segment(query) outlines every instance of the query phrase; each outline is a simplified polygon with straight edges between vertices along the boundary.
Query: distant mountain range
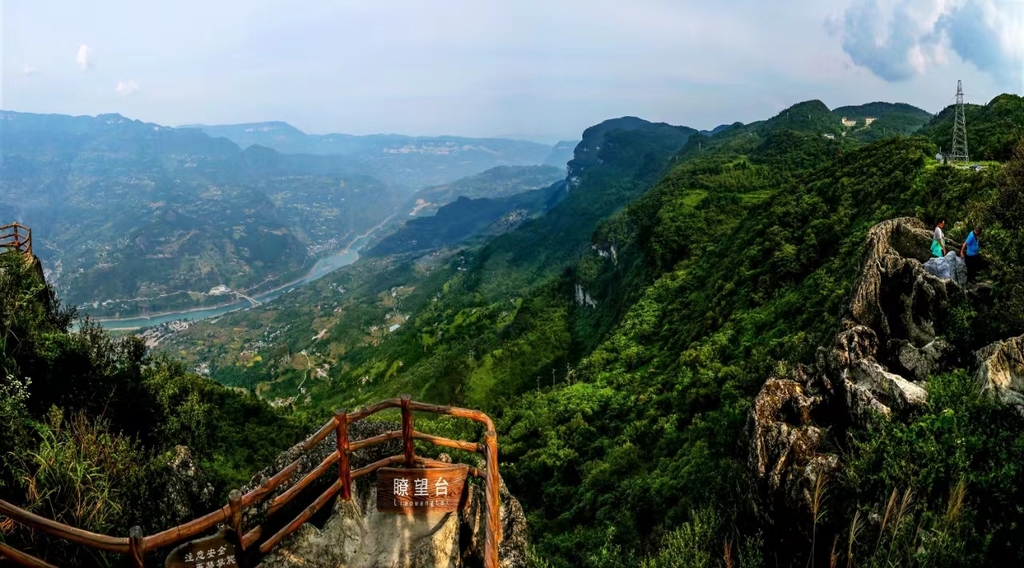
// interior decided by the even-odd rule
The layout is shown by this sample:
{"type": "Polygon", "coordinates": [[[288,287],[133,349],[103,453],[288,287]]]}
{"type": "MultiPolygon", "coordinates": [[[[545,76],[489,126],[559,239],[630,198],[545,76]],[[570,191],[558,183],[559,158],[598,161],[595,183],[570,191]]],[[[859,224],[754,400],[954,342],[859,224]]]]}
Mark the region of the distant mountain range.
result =
{"type": "Polygon", "coordinates": [[[550,153],[544,161],[544,165],[552,166],[564,169],[568,161],[572,159],[575,148],[578,142],[566,141],[560,141],[552,148],[550,153]]]}
{"type": "MultiPolygon", "coordinates": [[[[17,220],[34,228],[37,252],[65,300],[97,316],[125,317],[215,305],[230,299],[208,291],[221,285],[250,295],[278,286],[305,273],[317,258],[340,248],[397,213],[408,213],[422,197],[428,214],[459,197],[498,198],[549,186],[562,178],[574,144],[564,141],[553,147],[526,141],[456,137],[308,135],[283,122],[242,125],[171,127],[129,119],[118,114],[73,117],[0,111],[0,220],[17,220]]],[[[484,207],[479,214],[490,219],[498,209],[518,203],[514,200],[484,207]]]]}
{"type": "Polygon", "coordinates": [[[170,128],[113,115],[78,117],[1,112],[0,117],[0,217],[19,221],[33,228],[36,248],[66,300],[99,315],[124,315],[201,306],[225,300],[202,295],[219,284],[250,293],[285,283],[310,268],[309,258],[340,247],[392,214],[404,196],[397,188],[365,173],[365,165],[343,156],[286,155],[257,145],[243,150],[227,139],[210,137],[197,130],[170,128]]]}
{"type": "MultiPolygon", "coordinates": [[[[397,214],[389,226],[401,232],[373,252],[420,250],[449,245],[513,214],[519,222],[548,209],[575,189],[590,170],[628,163],[658,169],[652,157],[667,151],[662,143],[678,144],[680,157],[726,143],[744,152],[757,139],[775,148],[786,133],[866,142],[891,134],[912,134],[934,118],[927,112],[905,104],[876,103],[830,110],[820,101],[806,101],[762,122],[728,124],[705,132],[626,116],[608,120],[585,130],[579,143],[564,141],[552,146],[517,140],[389,135],[310,135],[284,122],[170,128],[110,114],[91,117],[0,112],[0,220],[19,220],[35,228],[39,251],[65,299],[100,315],[127,315],[202,306],[222,299],[205,297],[204,292],[219,285],[252,292],[270,287],[307,270],[309,263],[397,214]],[[412,223],[403,230],[396,222],[416,209],[416,218],[430,215],[461,197],[467,198],[438,218],[412,223]],[[553,195],[524,194],[566,180],[553,195]]],[[[573,216],[561,220],[560,207],[546,223],[559,227],[576,225],[593,202],[583,198],[573,216]]],[[[546,256],[548,235],[535,235],[529,223],[515,238],[536,238],[527,248],[546,256]]],[[[977,141],[978,155],[1005,153],[1006,144],[977,141]]],[[[946,136],[943,121],[921,131],[946,136]]],[[[637,188],[621,189],[631,200],[637,188]]]]}
{"type": "Polygon", "coordinates": [[[187,125],[178,128],[185,130],[196,129],[212,137],[226,138],[244,148],[254,145],[264,146],[283,153],[346,156],[365,164],[369,172],[387,182],[415,189],[425,186],[447,183],[497,166],[550,164],[562,167],[558,162],[562,156],[571,157],[571,146],[567,151],[564,146],[571,143],[561,142],[554,147],[533,142],[495,138],[472,138],[453,136],[416,137],[393,134],[362,135],[334,134],[319,135],[307,134],[284,121],[231,125],[187,125]]]}

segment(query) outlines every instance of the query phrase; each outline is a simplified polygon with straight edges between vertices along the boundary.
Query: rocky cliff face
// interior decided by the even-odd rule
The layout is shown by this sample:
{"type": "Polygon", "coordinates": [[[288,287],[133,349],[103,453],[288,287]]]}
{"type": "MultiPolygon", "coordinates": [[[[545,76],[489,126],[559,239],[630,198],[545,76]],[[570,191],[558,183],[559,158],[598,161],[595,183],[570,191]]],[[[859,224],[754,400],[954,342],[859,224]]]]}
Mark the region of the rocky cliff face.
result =
{"type": "MultiPolygon", "coordinates": [[[[940,279],[921,267],[929,257],[930,233],[921,221],[911,218],[899,218],[880,223],[869,231],[863,267],[845,317],[831,345],[819,348],[814,366],[801,366],[768,379],[755,400],[747,426],[751,443],[749,462],[760,507],[765,513],[774,508],[807,511],[819,476],[828,475],[841,466],[838,454],[825,448],[828,437],[850,427],[870,427],[882,420],[898,419],[928,400],[925,382],[929,376],[950,370],[955,363],[955,349],[940,337],[946,325],[949,307],[973,293],[951,280],[940,279]]],[[[983,389],[1024,410],[1024,337],[991,345],[975,353],[978,379],[983,389]]]]}
{"type": "MultiPolygon", "coordinates": [[[[406,516],[376,512],[376,479],[372,475],[355,481],[352,501],[337,500],[330,512],[318,516],[281,542],[272,554],[264,558],[261,565],[267,568],[330,567],[367,568],[474,568],[483,566],[483,493],[479,485],[469,484],[465,501],[456,513],[406,516]]],[[[499,546],[499,560],[502,568],[524,568],[528,535],[525,517],[521,507],[502,482],[500,491],[502,532],[503,538],[499,546]]],[[[329,437],[306,454],[297,446],[283,453],[274,464],[255,476],[246,491],[250,490],[296,459],[303,460],[292,481],[299,480],[335,449],[333,437],[329,437]]],[[[402,452],[401,441],[396,440],[354,452],[349,463],[353,469],[402,452]]],[[[294,517],[334,480],[333,476],[325,475],[291,505],[273,516],[271,522],[282,523],[294,517]]],[[[363,422],[350,425],[350,436],[353,441],[367,438],[400,428],[400,424],[363,422]]],[[[265,508],[246,512],[245,525],[250,526],[266,521],[265,508]]],[[[284,485],[278,492],[289,489],[284,485]]]]}
{"type": "Polygon", "coordinates": [[[994,343],[977,351],[975,355],[979,363],[976,376],[984,392],[990,393],[996,396],[1005,403],[1012,405],[1024,415],[1024,336],[994,343]]]}

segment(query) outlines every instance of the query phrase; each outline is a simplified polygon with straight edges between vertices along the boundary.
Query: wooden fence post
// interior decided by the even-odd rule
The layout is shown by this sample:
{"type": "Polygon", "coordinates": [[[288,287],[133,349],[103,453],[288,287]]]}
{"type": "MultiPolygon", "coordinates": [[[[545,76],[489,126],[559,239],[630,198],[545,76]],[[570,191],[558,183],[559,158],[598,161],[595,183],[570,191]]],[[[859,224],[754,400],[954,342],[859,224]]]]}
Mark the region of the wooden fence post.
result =
{"type": "Polygon", "coordinates": [[[234,489],[229,494],[229,502],[230,514],[229,523],[231,528],[239,538],[240,547],[244,552],[245,546],[243,536],[241,529],[241,519],[242,513],[241,498],[242,496],[240,490],[234,489]]]}
{"type": "Polygon", "coordinates": [[[133,561],[137,568],[144,568],[144,561],[145,549],[143,542],[144,534],[141,527],[136,525],[130,528],[129,533],[129,553],[133,561]]]}
{"type": "Polygon", "coordinates": [[[410,406],[411,399],[410,395],[406,394],[401,396],[401,403],[404,450],[404,464],[406,468],[412,468],[415,463],[415,458],[413,440],[412,434],[413,430],[413,424],[410,406]]]}
{"type": "Polygon", "coordinates": [[[491,430],[484,433],[486,452],[486,473],[487,477],[485,485],[486,515],[486,523],[484,559],[486,568],[498,568],[498,546],[502,538],[500,519],[500,502],[499,498],[500,486],[500,481],[498,469],[498,457],[496,432],[491,430]]]}
{"type": "Polygon", "coordinates": [[[335,413],[337,440],[337,450],[339,454],[339,477],[342,483],[341,496],[343,500],[348,501],[351,499],[351,480],[349,460],[349,448],[348,419],[347,411],[344,409],[339,409],[335,413]]]}

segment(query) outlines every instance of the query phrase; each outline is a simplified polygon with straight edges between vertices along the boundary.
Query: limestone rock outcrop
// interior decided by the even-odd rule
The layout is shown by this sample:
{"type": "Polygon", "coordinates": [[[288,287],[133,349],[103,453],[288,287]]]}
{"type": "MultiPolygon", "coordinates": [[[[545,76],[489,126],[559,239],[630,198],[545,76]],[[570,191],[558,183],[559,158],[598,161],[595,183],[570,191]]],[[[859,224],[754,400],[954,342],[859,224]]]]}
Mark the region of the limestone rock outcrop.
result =
{"type": "Polygon", "coordinates": [[[188,447],[179,445],[163,456],[165,466],[158,471],[158,475],[164,476],[164,484],[167,489],[153,509],[154,515],[152,521],[155,526],[174,526],[188,521],[195,517],[196,513],[209,510],[213,507],[215,491],[204,474],[195,462],[188,447]]]}
{"type": "MultiPolygon", "coordinates": [[[[473,568],[483,567],[483,490],[476,484],[467,484],[467,492],[458,512],[428,515],[419,512],[409,516],[381,513],[376,510],[376,480],[372,475],[355,481],[352,501],[336,500],[332,509],[315,517],[281,542],[271,554],[262,559],[261,565],[267,568],[333,567],[342,568],[473,568]]],[[[502,568],[525,568],[528,534],[525,516],[517,500],[510,494],[502,480],[500,489],[502,540],[499,546],[499,561],[502,568]]],[[[253,489],[296,459],[302,460],[291,482],[301,479],[335,449],[334,437],[329,437],[306,453],[298,445],[281,454],[274,464],[254,476],[250,484],[243,492],[253,489]]],[[[353,452],[349,464],[355,469],[386,457],[402,453],[401,440],[394,440],[353,452]]],[[[297,499],[272,517],[274,523],[293,518],[335,480],[334,476],[326,475],[303,492],[311,496],[297,499]]],[[[362,421],[350,425],[349,434],[353,441],[364,439],[401,428],[400,424],[362,421]]],[[[244,521],[247,527],[266,522],[266,504],[247,512],[244,521]]],[[[289,488],[287,484],[277,490],[277,494],[289,488]]],[[[443,453],[440,461],[451,461],[443,453]]]]}
{"type": "Polygon", "coordinates": [[[761,504],[763,508],[787,507],[789,503],[808,503],[819,475],[835,470],[838,463],[837,456],[821,453],[819,449],[824,441],[827,430],[816,425],[815,415],[825,408],[825,397],[829,388],[808,368],[800,366],[786,378],[770,378],[762,388],[754,403],[748,437],[751,441],[750,469],[755,472],[755,494],[771,496],[767,502],[761,504]]]}
{"type": "MultiPolygon", "coordinates": [[[[529,537],[525,514],[520,504],[509,492],[503,478],[500,483],[499,498],[501,504],[499,515],[501,523],[502,537],[499,547],[499,563],[501,568],[521,568],[526,566],[526,559],[529,537]]],[[[462,517],[462,533],[467,537],[463,544],[462,557],[465,566],[483,566],[484,529],[485,507],[484,493],[481,486],[472,485],[462,517]]]]}
{"type": "Polygon", "coordinates": [[[978,367],[976,376],[982,388],[982,392],[992,394],[1005,403],[1013,406],[1024,415],[1024,335],[991,344],[979,350],[975,354],[978,361],[978,367]]]}
{"type": "Polygon", "coordinates": [[[839,466],[838,456],[823,449],[828,431],[852,426],[869,427],[877,421],[899,416],[928,401],[924,382],[930,375],[948,370],[953,362],[954,348],[940,338],[949,305],[965,298],[966,291],[953,280],[940,278],[923,269],[922,263],[928,260],[931,235],[922,222],[912,218],[898,218],[880,223],[868,231],[863,266],[841,327],[830,346],[819,348],[814,367],[802,367],[768,379],[756,399],[747,424],[751,443],[749,462],[758,494],[767,498],[762,507],[786,507],[807,510],[818,476],[832,472],[839,466]]]}
{"type": "Polygon", "coordinates": [[[376,487],[372,479],[363,478],[356,481],[353,499],[349,501],[337,500],[332,515],[320,530],[308,522],[282,542],[272,554],[263,560],[262,565],[267,568],[319,567],[328,568],[404,568],[408,567],[439,568],[458,568],[462,566],[459,544],[459,513],[399,515],[376,512],[376,487]]]}

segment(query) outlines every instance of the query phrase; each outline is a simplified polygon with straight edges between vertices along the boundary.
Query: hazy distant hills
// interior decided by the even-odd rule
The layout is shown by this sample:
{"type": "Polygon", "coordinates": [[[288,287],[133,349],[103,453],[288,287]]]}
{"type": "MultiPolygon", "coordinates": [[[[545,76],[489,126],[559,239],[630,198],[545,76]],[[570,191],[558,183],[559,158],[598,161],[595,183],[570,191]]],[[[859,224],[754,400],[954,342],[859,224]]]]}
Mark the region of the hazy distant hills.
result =
{"type": "MultiPolygon", "coordinates": [[[[219,284],[254,295],[308,272],[316,258],[342,247],[397,213],[408,213],[417,203],[411,193],[422,188],[429,213],[463,195],[474,198],[498,198],[546,187],[563,178],[568,141],[554,147],[525,141],[452,137],[308,135],[283,122],[244,125],[171,128],[111,114],[93,117],[0,112],[0,214],[4,222],[17,220],[35,229],[37,251],[65,300],[100,316],[126,316],[212,305],[227,300],[207,293],[219,284]],[[540,166],[543,161],[563,162],[556,166],[540,166]]],[[[488,205],[469,217],[493,217],[496,208],[488,205]]],[[[480,223],[468,218],[460,226],[475,227],[480,223]]]]}
{"type": "Polygon", "coordinates": [[[244,148],[254,145],[261,145],[283,153],[348,156],[365,164],[372,174],[387,182],[415,189],[426,186],[447,183],[494,167],[506,165],[537,165],[553,161],[555,166],[562,155],[571,156],[571,147],[566,154],[563,141],[554,147],[527,141],[492,138],[471,138],[452,136],[416,137],[393,134],[364,135],[334,134],[318,135],[308,134],[282,121],[233,125],[187,125],[178,128],[185,130],[197,129],[210,136],[227,138],[244,148]]]}
{"type": "Polygon", "coordinates": [[[0,112],[0,208],[5,222],[17,220],[34,228],[36,253],[45,261],[52,281],[70,304],[87,305],[95,315],[125,315],[221,303],[225,299],[204,296],[213,286],[224,285],[251,293],[283,283],[310,268],[310,257],[339,248],[388,217],[404,199],[398,189],[366,173],[364,164],[343,156],[286,155],[258,145],[243,150],[227,139],[210,137],[197,130],[178,130],[114,115],[83,117],[0,112]]]}
{"type": "Polygon", "coordinates": [[[550,153],[544,161],[544,165],[553,166],[562,169],[564,169],[568,161],[572,159],[575,148],[578,142],[568,141],[560,141],[552,148],[550,153]]]}
{"type": "Polygon", "coordinates": [[[494,198],[472,198],[461,196],[439,208],[434,215],[407,220],[401,229],[383,239],[364,255],[374,257],[415,252],[425,252],[461,244],[471,238],[492,237],[513,229],[523,222],[544,211],[553,194],[563,190],[564,182],[559,182],[548,187],[494,198]]]}
{"type": "Polygon", "coordinates": [[[475,198],[498,198],[547,187],[565,178],[565,166],[558,168],[552,166],[542,165],[540,166],[501,166],[446,184],[428,187],[420,190],[413,195],[406,206],[409,216],[424,216],[433,214],[440,207],[461,197],[475,198]]]}

